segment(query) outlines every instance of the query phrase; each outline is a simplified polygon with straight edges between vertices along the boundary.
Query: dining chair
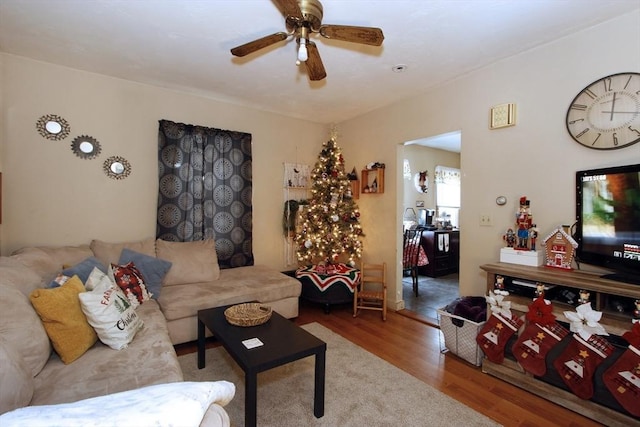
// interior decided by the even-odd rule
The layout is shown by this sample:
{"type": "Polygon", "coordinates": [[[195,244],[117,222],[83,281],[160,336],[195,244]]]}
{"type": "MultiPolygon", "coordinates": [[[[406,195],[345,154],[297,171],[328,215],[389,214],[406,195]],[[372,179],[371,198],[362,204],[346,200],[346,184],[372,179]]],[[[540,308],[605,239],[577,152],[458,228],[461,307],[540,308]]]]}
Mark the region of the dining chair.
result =
{"type": "Polygon", "coordinates": [[[411,275],[413,290],[416,297],[419,295],[418,284],[418,267],[424,265],[428,264],[428,260],[424,251],[422,248],[421,243],[422,234],[424,230],[421,226],[413,229],[408,229],[404,231],[403,242],[403,273],[407,273],[411,275]]]}

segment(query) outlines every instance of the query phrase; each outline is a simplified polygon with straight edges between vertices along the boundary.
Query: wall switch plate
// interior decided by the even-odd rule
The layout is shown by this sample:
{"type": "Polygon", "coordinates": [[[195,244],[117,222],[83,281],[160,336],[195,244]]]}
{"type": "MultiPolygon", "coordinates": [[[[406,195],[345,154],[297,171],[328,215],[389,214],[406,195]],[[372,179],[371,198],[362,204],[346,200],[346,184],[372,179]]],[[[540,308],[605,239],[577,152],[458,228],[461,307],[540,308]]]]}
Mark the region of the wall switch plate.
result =
{"type": "Polygon", "coordinates": [[[492,225],[492,221],[490,215],[486,214],[481,214],[479,219],[480,223],[480,226],[490,226],[492,225]]]}

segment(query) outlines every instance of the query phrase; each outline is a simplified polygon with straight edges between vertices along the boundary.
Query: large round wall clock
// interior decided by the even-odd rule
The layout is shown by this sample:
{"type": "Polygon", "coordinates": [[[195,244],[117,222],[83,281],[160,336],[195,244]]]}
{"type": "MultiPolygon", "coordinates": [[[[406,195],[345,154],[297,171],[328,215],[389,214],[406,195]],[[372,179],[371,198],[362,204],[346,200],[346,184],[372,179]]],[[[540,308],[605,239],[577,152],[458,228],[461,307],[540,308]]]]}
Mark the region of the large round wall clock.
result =
{"type": "Polygon", "coordinates": [[[574,140],[586,147],[601,150],[617,149],[629,146],[640,141],[640,73],[626,72],[603,77],[584,88],[574,99],[568,109],[566,117],[566,128],[574,140]]]}

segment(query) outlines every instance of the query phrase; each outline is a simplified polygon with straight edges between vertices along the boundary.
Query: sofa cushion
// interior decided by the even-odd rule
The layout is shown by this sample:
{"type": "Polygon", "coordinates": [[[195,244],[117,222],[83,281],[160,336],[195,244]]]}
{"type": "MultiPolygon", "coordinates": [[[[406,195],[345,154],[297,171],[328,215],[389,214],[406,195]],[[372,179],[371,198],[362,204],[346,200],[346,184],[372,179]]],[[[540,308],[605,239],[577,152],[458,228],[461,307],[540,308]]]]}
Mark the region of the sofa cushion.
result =
{"type": "Polygon", "coordinates": [[[88,322],[81,308],[78,296],[81,292],[85,292],[84,285],[76,275],[57,288],[47,289],[37,289],[31,293],[30,300],[41,319],[54,348],[64,363],[69,364],[84,354],[97,340],[97,336],[94,330],[88,322]]]}
{"type": "Polygon", "coordinates": [[[73,266],[89,256],[93,255],[88,245],[81,245],[79,246],[41,247],[31,247],[25,248],[15,251],[12,257],[17,259],[26,266],[34,271],[43,279],[43,283],[47,284],[66,266],[73,266]]]}
{"type": "Polygon", "coordinates": [[[162,259],[136,252],[127,248],[124,248],[121,253],[118,264],[123,265],[132,261],[141,273],[144,279],[148,289],[152,293],[152,298],[157,299],[160,295],[163,280],[172,265],[171,262],[162,259]]]}
{"type": "Polygon", "coordinates": [[[301,285],[299,281],[272,268],[260,265],[256,265],[221,270],[219,279],[213,282],[195,283],[166,287],[158,301],[166,318],[170,321],[183,318],[196,316],[198,310],[208,308],[252,301],[267,303],[292,297],[296,298],[300,296],[301,290],[301,285]]]}
{"type": "Polygon", "coordinates": [[[26,296],[17,289],[4,285],[0,285],[0,313],[2,313],[2,322],[0,322],[0,336],[9,346],[13,347],[24,362],[31,376],[36,376],[41,370],[49,358],[51,351],[51,345],[49,339],[40,319],[26,296]]]}
{"type": "Polygon", "coordinates": [[[148,291],[144,280],[141,273],[132,262],[123,265],[111,264],[111,269],[109,274],[112,275],[115,284],[122,290],[126,297],[134,308],[138,307],[138,306],[151,298],[148,291]]]}
{"type": "Polygon", "coordinates": [[[126,349],[116,351],[98,341],[92,348],[70,365],[65,365],[54,351],[50,359],[38,376],[34,377],[35,391],[30,405],[45,405],[71,402],[88,398],[132,389],[154,384],[182,381],[183,377],[175,351],[169,338],[166,321],[156,301],[152,299],[139,307],[136,312],[144,322],[144,327],[136,334],[135,338],[126,349]]]}
{"type": "Polygon", "coordinates": [[[70,427],[97,426],[172,426],[199,427],[208,407],[213,404],[224,406],[234,397],[235,387],[232,383],[225,381],[216,382],[182,382],[156,385],[88,399],[66,404],[58,405],[33,406],[17,410],[0,417],[0,424],[7,425],[42,426],[56,425],[70,427]]]}
{"type": "Polygon", "coordinates": [[[185,284],[190,283],[209,282],[217,280],[220,275],[220,269],[218,263],[214,240],[210,239],[200,241],[186,242],[171,242],[158,239],[156,242],[156,247],[157,257],[169,261],[172,265],[164,279],[163,286],[168,286],[185,284]]]}
{"type": "Polygon", "coordinates": [[[73,246],[41,246],[37,247],[44,252],[54,260],[59,269],[78,264],[83,260],[92,255],[92,253],[89,246],[85,244],[81,245],[73,246]]]}
{"type": "Polygon", "coordinates": [[[81,307],[89,323],[95,330],[101,342],[116,350],[120,350],[127,347],[134,338],[136,334],[143,326],[143,322],[121,289],[113,284],[106,274],[95,268],[87,281],[91,290],[79,294],[81,307]]]}
{"type": "Polygon", "coordinates": [[[62,267],[48,254],[41,249],[34,247],[28,247],[19,249],[13,252],[10,258],[11,259],[19,262],[39,277],[43,283],[48,283],[62,267]]]}
{"type": "Polygon", "coordinates": [[[93,240],[90,245],[90,247],[94,254],[100,261],[103,265],[108,266],[112,263],[118,263],[121,253],[124,248],[127,248],[137,252],[152,256],[156,256],[155,239],[153,238],[148,238],[140,241],[136,241],[116,243],[110,243],[98,240],[93,240]]]}
{"type": "Polygon", "coordinates": [[[44,287],[45,283],[46,283],[38,273],[22,263],[15,255],[10,257],[0,257],[0,285],[7,285],[19,290],[21,292],[27,297],[33,290],[44,287]]]}
{"type": "Polygon", "coordinates": [[[9,343],[0,337],[0,414],[25,406],[29,404],[33,395],[34,389],[34,381],[30,371],[25,365],[22,358],[9,343]]]}

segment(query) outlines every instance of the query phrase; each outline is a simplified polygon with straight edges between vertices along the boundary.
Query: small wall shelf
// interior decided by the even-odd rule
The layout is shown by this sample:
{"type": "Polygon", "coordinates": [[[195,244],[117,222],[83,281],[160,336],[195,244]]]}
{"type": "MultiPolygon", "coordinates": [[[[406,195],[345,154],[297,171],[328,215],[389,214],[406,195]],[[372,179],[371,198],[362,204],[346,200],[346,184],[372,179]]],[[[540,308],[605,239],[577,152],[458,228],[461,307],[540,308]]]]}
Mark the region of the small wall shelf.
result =
{"type": "Polygon", "coordinates": [[[361,175],[361,193],[366,194],[373,194],[384,193],[384,168],[379,168],[377,169],[366,169],[362,170],[361,175]]]}

